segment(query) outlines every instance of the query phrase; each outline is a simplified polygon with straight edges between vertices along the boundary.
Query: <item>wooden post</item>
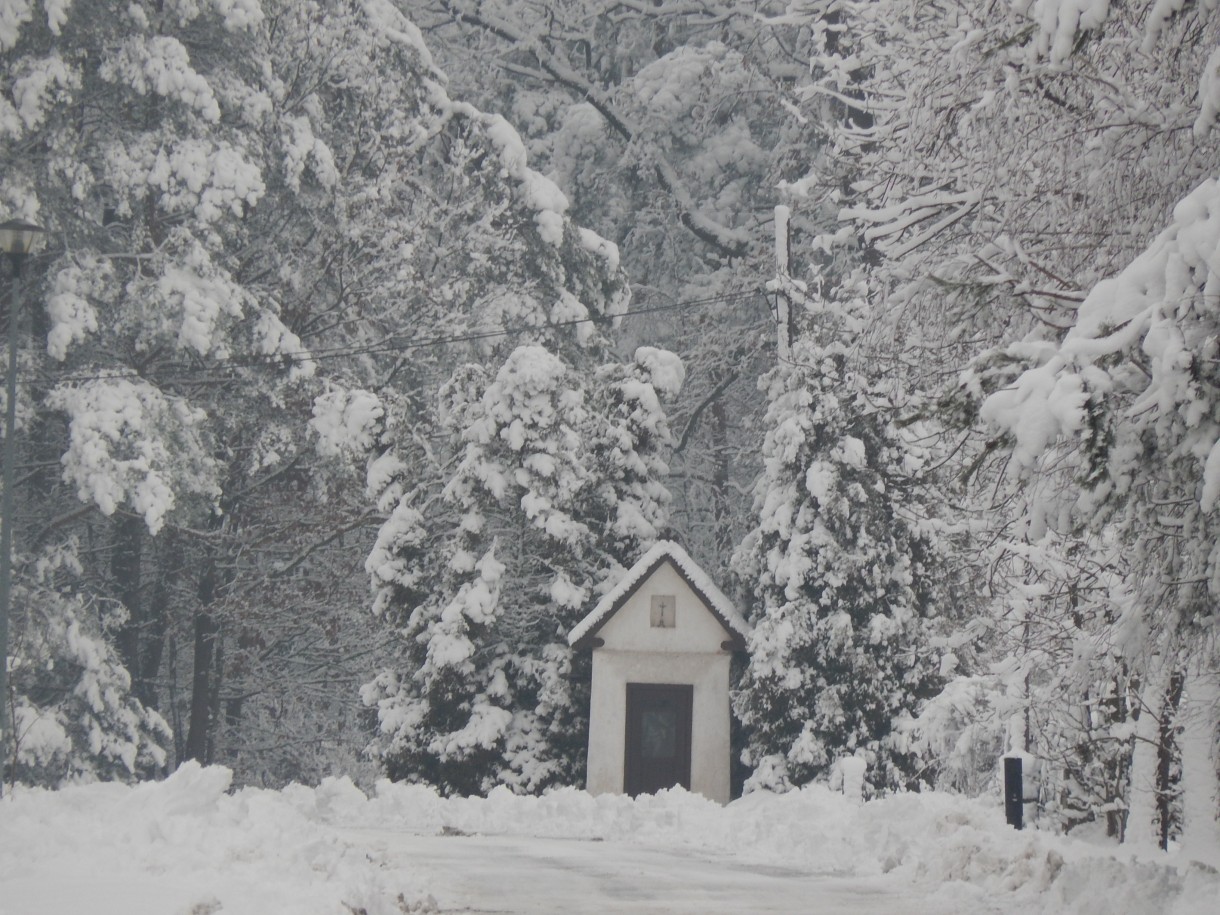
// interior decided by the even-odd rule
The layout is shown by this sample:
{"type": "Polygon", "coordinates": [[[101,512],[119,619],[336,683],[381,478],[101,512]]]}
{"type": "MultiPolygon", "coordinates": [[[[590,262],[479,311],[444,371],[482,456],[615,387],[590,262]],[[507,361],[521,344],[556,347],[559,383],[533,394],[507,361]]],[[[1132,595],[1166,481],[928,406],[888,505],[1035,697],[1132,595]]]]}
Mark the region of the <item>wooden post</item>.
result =
{"type": "Polygon", "coordinates": [[[789,362],[792,336],[791,307],[787,292],[787,285],[789,274],[790,240],[790,209],[783,205],[777,205],[774,210],[775,224],[777,319],[777,357],[780,362],[789,362]]]}
{"type": "Polygon", "coordinates": [[[1008,824],[1019,830],[1023,829],[1023,815],[1024,797],[1022,771],[1022,759],[1018,757],[1004,757],[1004,796],[1006,820],[1008,824]]]}

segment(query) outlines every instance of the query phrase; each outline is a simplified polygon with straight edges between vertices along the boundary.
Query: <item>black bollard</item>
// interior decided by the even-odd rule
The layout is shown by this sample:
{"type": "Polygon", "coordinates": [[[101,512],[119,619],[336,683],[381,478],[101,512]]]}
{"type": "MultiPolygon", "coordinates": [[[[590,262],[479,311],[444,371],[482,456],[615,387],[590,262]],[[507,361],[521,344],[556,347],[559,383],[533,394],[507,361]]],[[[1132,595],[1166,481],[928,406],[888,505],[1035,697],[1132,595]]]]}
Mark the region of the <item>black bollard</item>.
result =
{"type": "Polygon", "coordinates": [[[1004,757],[1004,796],[1006,820],[1008,824],[1019,830],[1023,829],[1023,811],[1024,795],[1022,781],[1022,759],[1018,757],[1004,757]]]}

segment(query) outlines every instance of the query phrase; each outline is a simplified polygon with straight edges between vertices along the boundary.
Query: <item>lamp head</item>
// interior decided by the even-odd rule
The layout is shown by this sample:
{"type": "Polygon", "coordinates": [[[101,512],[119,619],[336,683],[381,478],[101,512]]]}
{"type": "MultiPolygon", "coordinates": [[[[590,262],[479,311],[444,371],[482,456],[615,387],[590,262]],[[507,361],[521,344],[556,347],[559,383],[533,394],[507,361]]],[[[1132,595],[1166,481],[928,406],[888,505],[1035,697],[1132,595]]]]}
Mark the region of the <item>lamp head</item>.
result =
{"type": "Polygon", "coordinates": [[[19,259],[30,252],[33,247],[45,233],[45,229],[34,223],[18,219],[10,219],[0,224],[0,251],[14,258],[19,259]]]}

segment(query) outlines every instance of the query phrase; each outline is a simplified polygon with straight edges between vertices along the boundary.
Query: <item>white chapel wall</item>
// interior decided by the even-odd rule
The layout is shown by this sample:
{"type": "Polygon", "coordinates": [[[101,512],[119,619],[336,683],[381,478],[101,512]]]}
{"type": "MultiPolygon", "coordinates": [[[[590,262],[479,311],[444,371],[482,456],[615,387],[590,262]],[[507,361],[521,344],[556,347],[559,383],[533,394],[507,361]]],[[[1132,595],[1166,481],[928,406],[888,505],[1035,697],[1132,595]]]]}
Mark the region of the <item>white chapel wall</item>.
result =
{"type": "Polygon", "coordinates": [[[590,733],[587,787],[592,794],[622,793],[626,744],[626,687],[627,683],[689,684],[693,685],[691,790],[724,804],[730,796],[730,716],[728,698],[730,655],[720,646],[730,635],[671,566],[663,564],[597,633],[606,643],[593,651],[590,733]],[[676,596],[675,627],[660,630],[650,625],[652,597],[656,594],[676,596]]]}

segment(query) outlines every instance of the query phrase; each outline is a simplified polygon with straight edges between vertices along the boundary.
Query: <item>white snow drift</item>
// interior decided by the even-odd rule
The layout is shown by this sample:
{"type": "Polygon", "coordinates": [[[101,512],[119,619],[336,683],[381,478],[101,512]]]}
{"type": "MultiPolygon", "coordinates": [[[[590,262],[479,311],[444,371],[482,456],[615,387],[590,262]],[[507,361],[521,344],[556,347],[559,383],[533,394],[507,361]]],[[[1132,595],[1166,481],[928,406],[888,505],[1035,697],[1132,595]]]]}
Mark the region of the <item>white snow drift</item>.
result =
{"type": "Polygon", "coordinates": [[[97,784],[52,791],[20,789],[0,805],[0,913],[58,912],[259,915],[363,912],[369,915],[435,910],[428,874],[361,845],[352,830],[376,827],[418,834],[461,833],[604,841],[608,860],[621,845],[666,847],[730,856],[736,863],[887,880],[904,879],[959,902],[964,888],[980,892],[1003,911],[1209,914],[1220,895],[1220,878],[1214,868],[1165,856],[1133,858],[1130,853],[1005,825],[999,804],[937,793],[901,795],[857,805],[819,785],[780,796],[760,791],[724,807],[679,790],[633,799],[565,789],[540,797],[521,797],[499,788],[486,799],[443,799],[427,788],[380,782],[370,798],[346,779],[328,779],[320,787],[230,791],[230,771],[187,764],[166,781],[133,786],[97,784]]]}

